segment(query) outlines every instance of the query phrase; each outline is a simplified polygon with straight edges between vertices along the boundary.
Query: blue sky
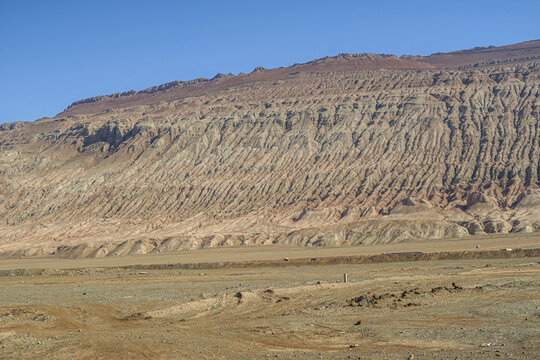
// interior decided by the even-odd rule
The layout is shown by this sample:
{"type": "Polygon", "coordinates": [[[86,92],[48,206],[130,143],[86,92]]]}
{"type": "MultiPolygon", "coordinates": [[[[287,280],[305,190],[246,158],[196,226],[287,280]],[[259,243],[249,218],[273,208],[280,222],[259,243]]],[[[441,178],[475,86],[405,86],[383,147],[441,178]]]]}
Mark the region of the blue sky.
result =
{"type": "Polygon", "coordinates": [[[141,1],[135,0],[51,1],[0,0],[0,122],[31,121],[44,116],[54,116],[75,100],[87,97],[147,87],[175,80],[187,80],[199,77],[211,77],[219,72],[228,73],[250,72],[256,65],[272,68],[345,52],[365,52],[426,55],[435,52],[491,45],[502,45],[540,38],[540,1],[457,0],[439,1],[343,1],[337,0],[279,1],[141,1]]]}

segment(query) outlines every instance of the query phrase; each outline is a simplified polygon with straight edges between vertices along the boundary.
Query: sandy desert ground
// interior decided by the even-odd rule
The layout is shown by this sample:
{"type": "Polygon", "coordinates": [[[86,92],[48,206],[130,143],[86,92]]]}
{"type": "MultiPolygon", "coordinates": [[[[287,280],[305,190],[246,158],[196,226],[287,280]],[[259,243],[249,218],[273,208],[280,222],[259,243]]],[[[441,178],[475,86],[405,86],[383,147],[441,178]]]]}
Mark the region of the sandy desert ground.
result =
{"type": "MultiPolygon", "coordinates": [[[[236,249],[236,259],[232,254],[234,249],[201,250],[152,260],[156,266],[131,258],[110,259],[108,264],[99,263],[97,259],[44,259],[4,260],[0,261],[0,359],[267,359],[489,359],[493,358],[518,359],[538,358],[540,351],[540,259],[538,250],[529,250],[518,257],[508,257],[509,251],[487,252],[518,244],[531,248],[538,244],[538,236],[532,236],[519,241],[514,237],[507,237],[446,241],[447,251],[464,250],[478,255],[476,259],[467,259],[365,263],[328,263],[344,255],[363,255],[359,249],[236,249]],[[195,269],[186,269],[187,259],[202,265],[195,269]],[[268,266],[244,262],[250,259],[268,262],[268,266]],[[349,283],[343,283],[343,273],[348,273],[349,283]],[[225,257],[239,263],[222,263],[225,257]],[[288,262],[279,259],[292,253],[288,262]],[[493,259],[480,258],[488,253],[493,259]],[[311,262],[316,250],[319,257],[311,262]]],[[[421,247],[419,243],[404,243],[395,251],[407,251],[421,247]]],[[[385,252],[383,248],[364,248],[365,254],[385,252]]]]}

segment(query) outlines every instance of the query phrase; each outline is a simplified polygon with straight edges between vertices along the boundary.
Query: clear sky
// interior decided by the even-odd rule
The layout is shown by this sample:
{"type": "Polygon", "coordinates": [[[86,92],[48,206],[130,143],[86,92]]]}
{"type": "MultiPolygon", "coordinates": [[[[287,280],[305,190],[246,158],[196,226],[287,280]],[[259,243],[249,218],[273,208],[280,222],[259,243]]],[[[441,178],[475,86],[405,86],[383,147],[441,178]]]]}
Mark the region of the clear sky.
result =
{"type": "Polygon", "coordinates": [[[434,52],[455,50],[477,46],[502,45],[540,38],[540,0],[423,0],[371,1],[309,0],[184,1],[136,0],[79,1],[47,0],[32,1],[18,0],[0,0],[0,122],[29,121],[45,116],[53,116],[78,99],[133,89],[140,89],[171,81],[214,76],[217,72],[228,73],[250,72],[256,65],[272,68],[345,52],[364,52],[426,55],[434,52]]]}

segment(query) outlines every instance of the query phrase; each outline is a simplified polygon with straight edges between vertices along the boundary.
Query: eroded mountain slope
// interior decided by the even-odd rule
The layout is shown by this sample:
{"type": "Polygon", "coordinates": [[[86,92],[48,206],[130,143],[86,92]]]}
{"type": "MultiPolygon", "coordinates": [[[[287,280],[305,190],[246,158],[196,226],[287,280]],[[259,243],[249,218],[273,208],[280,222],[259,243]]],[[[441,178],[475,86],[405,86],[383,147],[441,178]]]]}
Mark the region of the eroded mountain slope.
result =
{"type": "Polygon", "coordinates": [[[0,134],[0,251],[7,255],[117,256],[136,253],[163,252],[220,245],[293,244],[336,245],[399,241],[410,238],[457,237],[485,233],[540,231],[539,62],[529,61],[512,65],[484,67],[472,70],[404,69],[347,69],[288,73],[278,80],[270,79],[227,87],[175,100],[103,110],[93,113],[62,113],[58,117],[29,123],[4,125],[0,134]]]}

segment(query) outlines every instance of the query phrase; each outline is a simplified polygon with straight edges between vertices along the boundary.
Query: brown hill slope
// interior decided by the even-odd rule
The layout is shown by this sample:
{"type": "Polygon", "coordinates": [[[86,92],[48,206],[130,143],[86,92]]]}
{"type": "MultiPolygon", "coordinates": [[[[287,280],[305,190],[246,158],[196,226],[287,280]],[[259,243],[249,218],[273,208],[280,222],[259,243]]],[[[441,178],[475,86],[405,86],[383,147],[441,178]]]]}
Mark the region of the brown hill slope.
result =
{"type": "Polygon", "coordinates": [[[342,55],[288,68],[272,70],[259,69],[250,75],[230,76],[162,86],[134,94],[103,97],[76,104],[55,118],[1,126],[0,140],[0,251],[12,256],[53,253],[64,256],[118,256],[131,253],[163,252],[220,245],[291,244],[335,245],[399,241],[409,238],[454,237],[490,232],[531,232],[540,230],[540,148],[539,117],[540,63],[532,58],[524,59],[519,49],[514,61],[475,66],[442,70],[438,64],[384,55],[342,55]]]}

